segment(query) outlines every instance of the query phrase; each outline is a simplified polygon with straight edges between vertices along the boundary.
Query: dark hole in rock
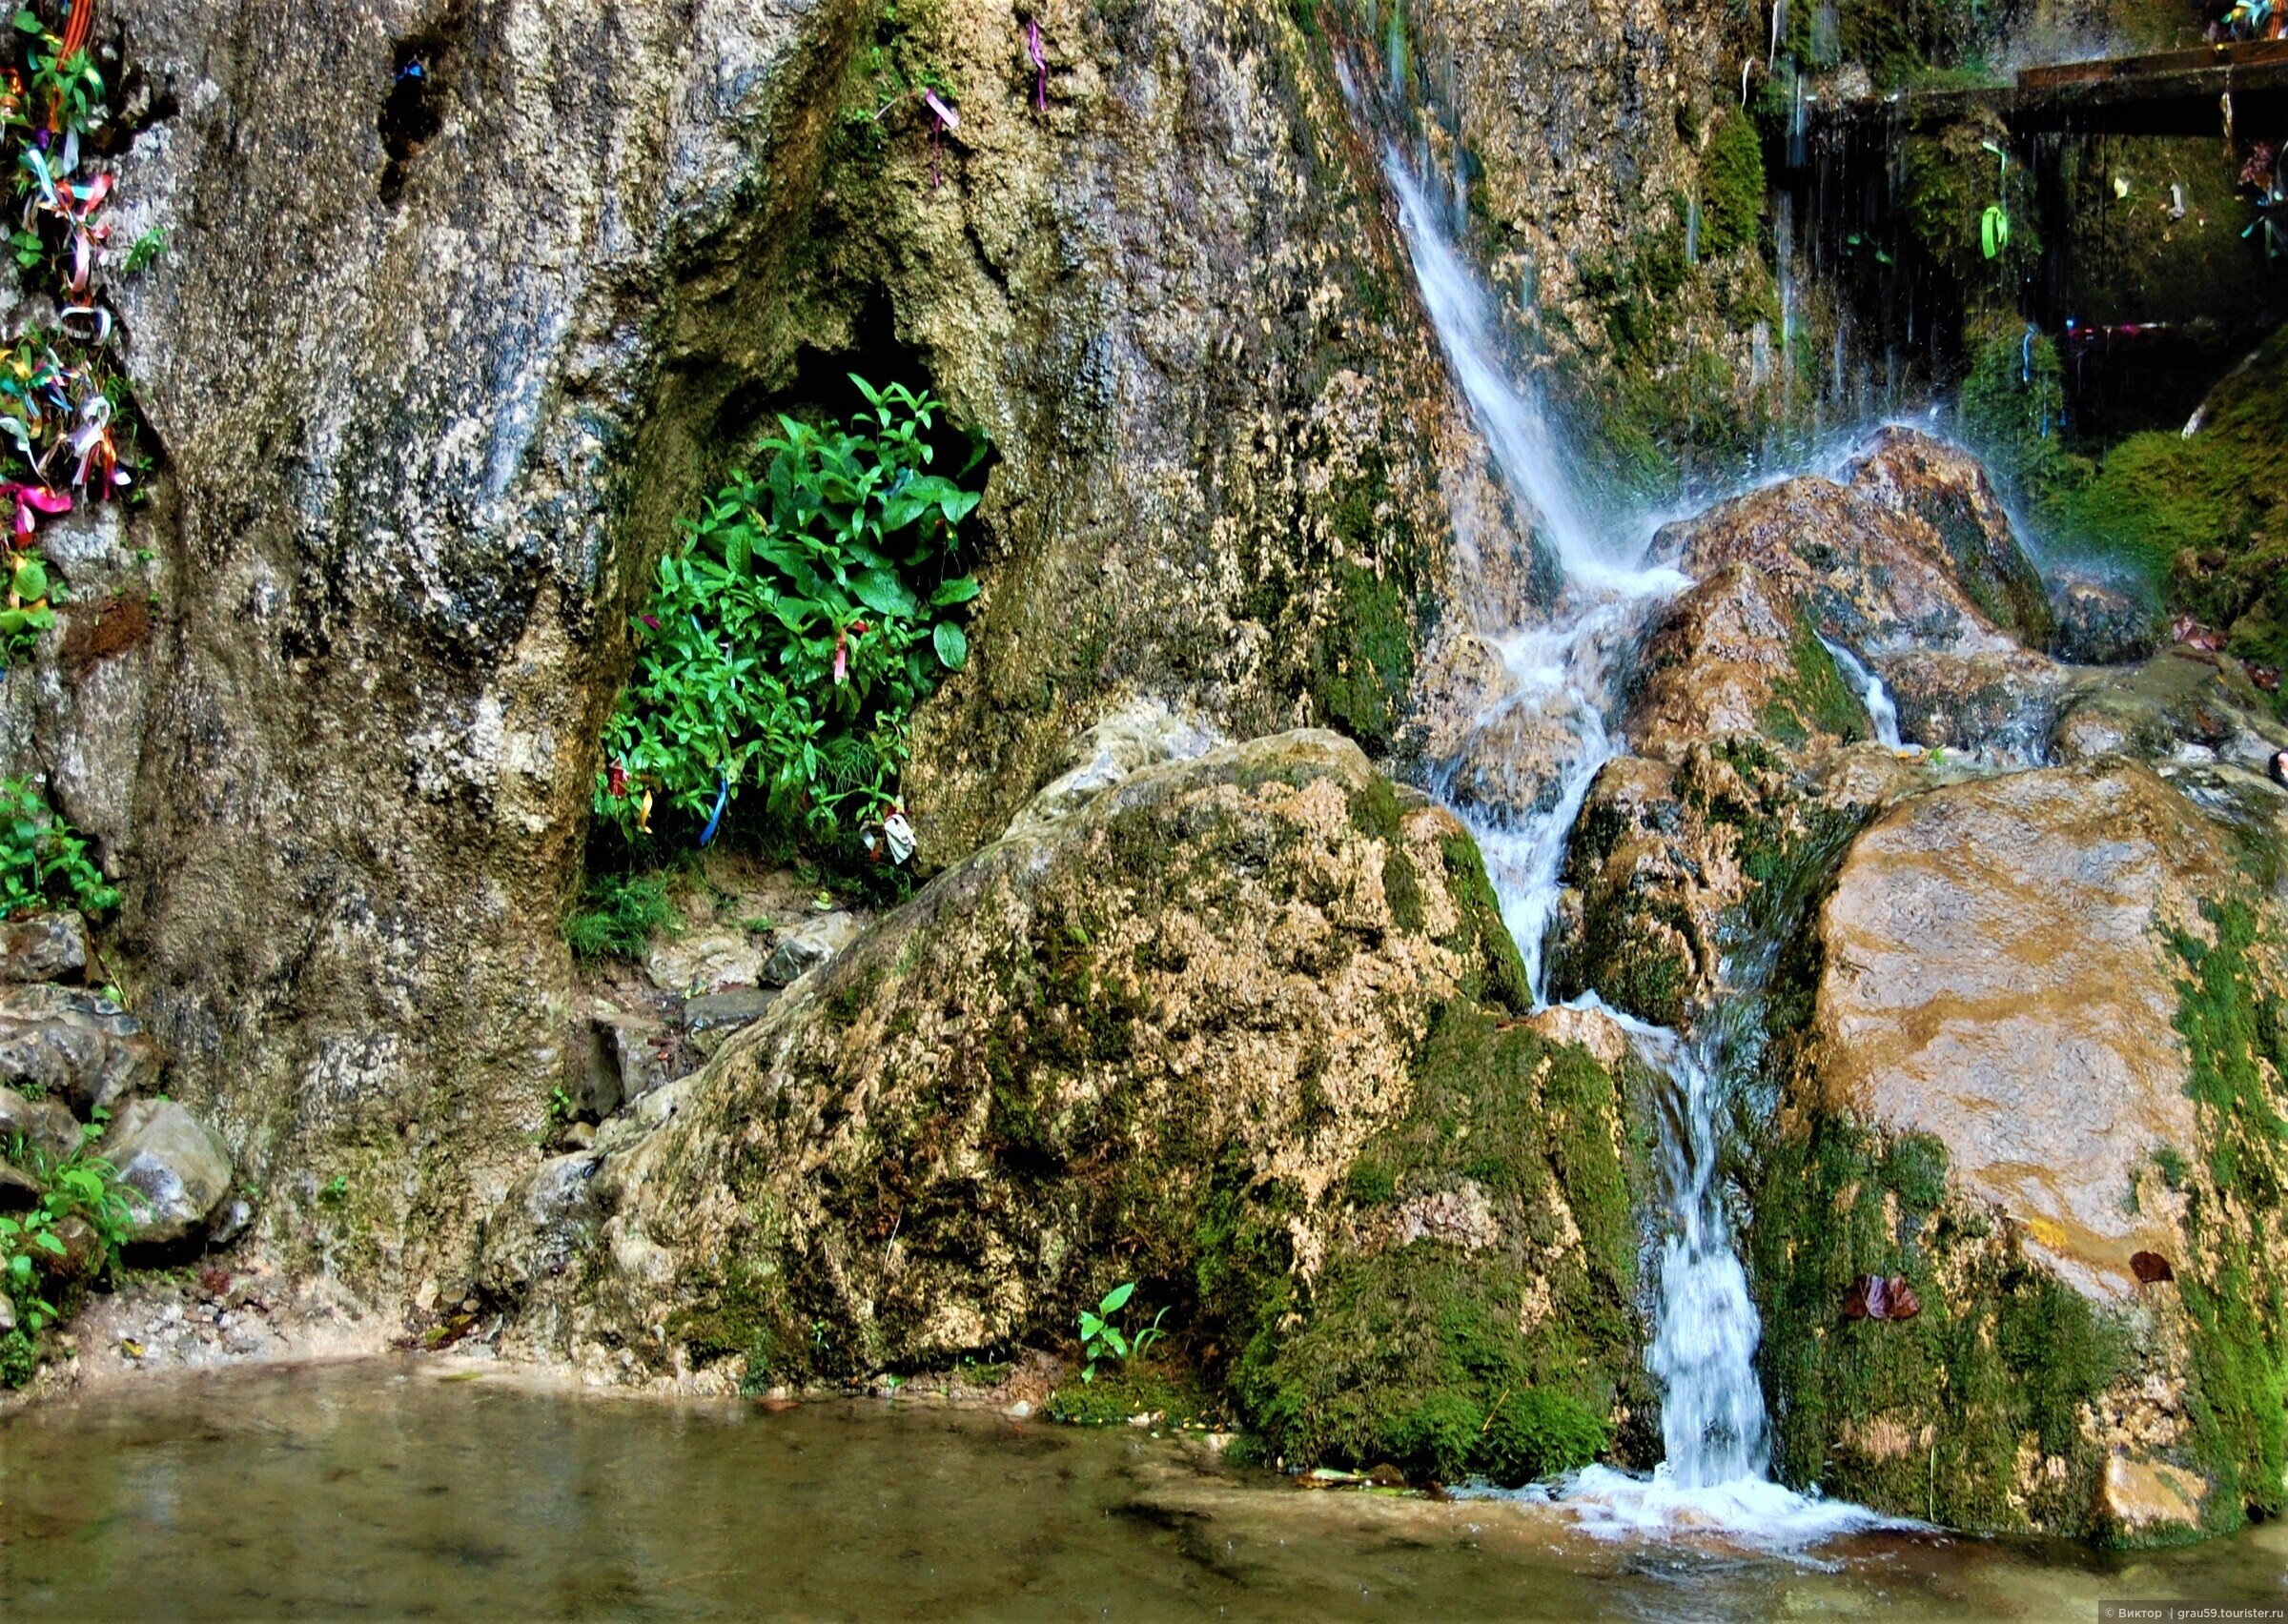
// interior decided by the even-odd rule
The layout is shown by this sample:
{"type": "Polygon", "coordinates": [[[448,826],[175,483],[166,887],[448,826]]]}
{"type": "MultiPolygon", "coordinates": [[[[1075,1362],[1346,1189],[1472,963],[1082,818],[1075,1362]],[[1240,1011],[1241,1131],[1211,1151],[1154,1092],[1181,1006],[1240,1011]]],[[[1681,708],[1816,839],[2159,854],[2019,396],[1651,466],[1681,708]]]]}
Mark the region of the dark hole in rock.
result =
{"type": "Polygon", "coordinates": [[[390,85],[377,121],[387,159],[378,185],[382,202],[394,204],[402,193],[409,163],[441,129],[443,95],[439,77],[466,20],[466,0],[458,0],[433,24],[404,36],[393,46],[390,85]]]}
{"type": "Polygon", "coordinates": [[[2148,1285],[2174,1280],[2174,1269],[2165,1256],[2149,1250],[2140,1250],[2134,1253],[2130,1259],[2133,1271],[2140,1282],[2148,1285]]]}
{"type": "MultiPolygon", "coordinates": [[[[850,421],[870,409],[851,378],[853,374],[879,390],[896,382],[917,391],[931,387],[932,377],[921,352],[899,338],[889,296],[877,289],[868,295],[851,325],[848,344],[830,349],[806,345],[797,352],[792,383],[774,390],[756,380],[729,392],[717,414],[715,437],[718,444],[745,446],[761,435],[777,433],[780,414],[807,422],[850,421]]],[[[940,410],[926,439],[932,449],[930,471],[950,477],[959,476],[973,455],[970,432],[940,410]]],[[[999,457],[991,446],[963,482],[973,487],[982,486],[999,457]]]]}

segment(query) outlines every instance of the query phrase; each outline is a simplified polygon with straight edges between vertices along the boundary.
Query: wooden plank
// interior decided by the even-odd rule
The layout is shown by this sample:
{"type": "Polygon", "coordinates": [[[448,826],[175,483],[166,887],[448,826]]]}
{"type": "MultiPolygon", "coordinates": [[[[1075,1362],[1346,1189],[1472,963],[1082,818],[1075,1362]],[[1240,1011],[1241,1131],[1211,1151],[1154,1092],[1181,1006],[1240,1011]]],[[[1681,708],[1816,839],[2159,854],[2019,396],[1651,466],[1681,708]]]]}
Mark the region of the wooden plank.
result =
{"type": "Polygon", "coordinates": [[[2020,70],[2015,79],[2020,90],[2042,90],[2095,82],[2115,81],[2150,74],[2166,74],[2288,61],[2288,39],[2233,43],[2139,56],[2097,59],[2020,70]]]}
{"type": "Polygon", "coordinates": [[[2217,134],[2222,129],[2221,97],[2231,93],[2237,126],[2247,132],[2288,128],[2288,41],[2266,41],[2027,70],[2015,85],[1966,90],[1898,93],[1840,104],[1814,104],[1808,111],[1815,123],[1844,126],[1890,125],[1905,129],[1932,129],[1983,111],[1997,116],[2014,132],[2067,132],[2189,136],[2217,134]]]}

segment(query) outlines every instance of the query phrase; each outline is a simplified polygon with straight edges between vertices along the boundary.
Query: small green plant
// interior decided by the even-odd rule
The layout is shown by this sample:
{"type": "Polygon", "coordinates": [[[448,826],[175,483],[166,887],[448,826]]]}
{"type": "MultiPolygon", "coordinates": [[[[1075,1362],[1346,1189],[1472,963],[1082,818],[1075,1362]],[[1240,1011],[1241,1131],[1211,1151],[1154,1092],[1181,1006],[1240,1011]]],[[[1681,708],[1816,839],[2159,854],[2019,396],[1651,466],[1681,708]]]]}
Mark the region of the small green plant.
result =
{"type": "Polygon", "coordinates": [[[120,897],[87,854],[87,841],[48,808],[38,789],[27,779],[0,779],[0,917],[52,907],[72,907],[95,914],[115,906],[120,897]]]}
{"type": "Polygon", "coordinates": [[[1136,1289],[1136,1282],[1128,1282],[1117,1286],[1104,1296],[1094,1311],[1083,1310],[1078,1318],[1084,1354],[1087,1361],[1082,1372],[1082,1382],[1093,1383],[1098,1361],[1117,1357],[1123,1364],[1139,1357],[1163,1335],[1160,1326],[1168,1310],[1163,1307],[1140,1331],[1123,1332],[1113,1321],[1129,1304],[1136,1289]]]}
{"type": "Polygon", "coordinates": [[[546,1110],[547,1125],[552,1128],[572,1121],[577,1114],[578,1108],[570,1094],[562,1086],[551,1088],[546,1110]]]}
{"type": "Polygon", "coordinates": [[[583,895],[582,903],[566,921],[563,933],[576,957],[586,964],[609,957],[633,959],[643,954],[653,936],[672,924],[675,914],[665,879],[658,875],[602,875],[592,877],[583,895]]]}
{"type": "Polygon", "coordinates": [[[168,233],[165,227],[154,227],[140,235],[130,249],[124,263],[124,270],[129,274],[140,273],[155,262],[167,253],[170,245],[168,233]]]}
{"type": "Polygon", "coordinates": [[[783,416],[761,479],[735,472],[689,532],[684,548],[662,561],[658,591],[635,624],[642,645],[634,677],[605,734],[594,810],[630,835],[646,829],[657,799],[711,838],[724,813],[748,787],[762,788],[769,822],[825,845],[851,840],[860,824],[893,808],[911,709],[968,657],[968,639],[955,612],[979,593],[977,580],[955,570],[961,526],[980,498],[959,483],[985,452],[978,438],[970,465],[952,478],[928,472],[935,400],[897,384],[878,390],[852,376],[870,407],[850,424],[814,428],[783,416]]]}
{"type": "Polygon", "coordinates": [[[348,1194],[348,1182],[346,1175],[337,1173],[321,1187],[318,1192],[319,1201],[330,1206],[337,1206],[346,1201],[348,1194]]]}
{"type": "MultiPolygon", "coordinates": [[[[99,1253],[97,1270],[115,1267],[130,1230],[130,1215],[112,1164],[82,1151],[46,1174],[46,1188],[31,1208],[0,1217],[0,1284],[16,1307],[20,1332],[34,1337],[64,1316],[65,1303],[41,1282],[38,1267],[44,1260],[65,1258],[71,1249],[57,1230],[68,1219],[82,1219],[93,1234],[99,1253]]],[[[0,1385],[18,1386],[30,1375],[29,1364],[19,1372],[0,1371],[0,1385]]]]}

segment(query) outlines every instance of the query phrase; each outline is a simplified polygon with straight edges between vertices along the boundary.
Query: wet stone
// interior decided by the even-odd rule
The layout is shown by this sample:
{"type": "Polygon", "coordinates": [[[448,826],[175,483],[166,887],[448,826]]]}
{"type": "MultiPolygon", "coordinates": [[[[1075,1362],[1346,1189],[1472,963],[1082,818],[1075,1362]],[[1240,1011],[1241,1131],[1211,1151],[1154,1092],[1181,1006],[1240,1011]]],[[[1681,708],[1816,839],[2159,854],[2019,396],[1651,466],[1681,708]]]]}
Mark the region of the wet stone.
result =
{"type": "Polygon", "coordinates": [[[782,934],[767,963],[763,967],[760,980],[776,986],[786,986],[827,961],[856,939],[862,927],[850,913],[836,911],[782,934]]]}
{"type": "Polygon", "coordinates": [[[179,1240],[203,1228],[229,1191],[233,1164],[227,1147],[217,1135],[176,1102],[136,1100],[120,1113],[102,1144],[102,1154],[117,1168],[131,1215],[130,1241],[161,1245],[179,1240]]]}
{"type": "Polygon", "coordinates": [[[118,1101],[146,1085],[156,1072],[157,1050],[138,1021],[107,999],[87,991],[50,985],[0,986],[0,1084],[37,1090],[52,1098],[66,1099],[82,1117],[115,1106],[118,1101]]]}
{"type": "Polygon", "coordinates": [[[2057,624],[2052,650],[2057,658],[2074,663],[2102,665],[2128,663],[2150,656],[2158,644],[2158,628],[2152,609],[2135,591],[2105,579],[2068,578],[2054,585],[2050,598],[2057,624]]]}
{"type": "Polygon", "coordinates": [[[692,999],[684,1005],[684,1022],[701,1052],[711,1054],[733,1033],[761,1018],[780,997],[777,988],[743,987],[692,999]]]}

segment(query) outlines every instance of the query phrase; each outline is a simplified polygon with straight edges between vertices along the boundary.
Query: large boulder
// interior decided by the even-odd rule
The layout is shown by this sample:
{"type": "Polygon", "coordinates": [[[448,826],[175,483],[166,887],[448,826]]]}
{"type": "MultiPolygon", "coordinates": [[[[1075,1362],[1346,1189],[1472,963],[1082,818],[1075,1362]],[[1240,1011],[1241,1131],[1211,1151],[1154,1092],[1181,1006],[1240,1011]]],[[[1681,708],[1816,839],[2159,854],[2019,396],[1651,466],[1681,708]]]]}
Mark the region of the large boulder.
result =
{"type": "Polygon", "coordinates": [[[234,1167],[229,1149],[219,1136],[178,1103],[166,1100],[137,1100],[129,1104],[113,1121],[98,1150],[114,1167],[129,1209],[128,1240],[134,1244],[168,1245],[200,1233],[229,1194],[234,1167]]]}
{"type": "Polygon", "coordinates": [[[2279,1204],[2288,1185],[2288,1005],[2281,997],[2281,921],[2256,854],[2279,848],[2288,800],[2253,775],[2211,774],[2187,793],[2144,767],[2118,761],[1950,784],[1902,802],[1859,836],[1835,876],[1812,937],[1783,960],[1784,996],[1811,1018],[1768,1056],[1780,1102],[1757,1156],[1749,1239],[1782,1475],[1857,1500],[1966,1528],[2043,1531],[2131,1542],[2225,1528],[2288,1504],[2288,1422],[2278,1398],[2288,1379],[2288,1216],[2279,1204]],[[1922,1310],[1905,1321],[1851,1316],[1854,1283],[1903,1277],[1922,1310]]]}
{"type": "Polygon", "coordinates": [[[1637,1242],[1617,1066],[1518,1023],[1528,997],[1474,846],[1452,817],[1391,787],[1347,740],[1300,731],[1137,771],[1065,818],[1000,842],[944,875],[731,1040],[705,1071],[644,1102],[651,1124],[607,1127],[595,1177],[487,1245],[485,1278],[518,1310],[517,1332],[623,1379],[751,1386],[945,1365],[983,1350],[1069,1343],[1077,1311],[1129,1278],[1240,1411],[1287,1456],[1508,1473],[1580,1459],[1648,1416],[1632,1286],[1637,1242]],[[591,1224],[598,1240],[580,1265],[553,1275],[556,1238],[591,1224]]]}

